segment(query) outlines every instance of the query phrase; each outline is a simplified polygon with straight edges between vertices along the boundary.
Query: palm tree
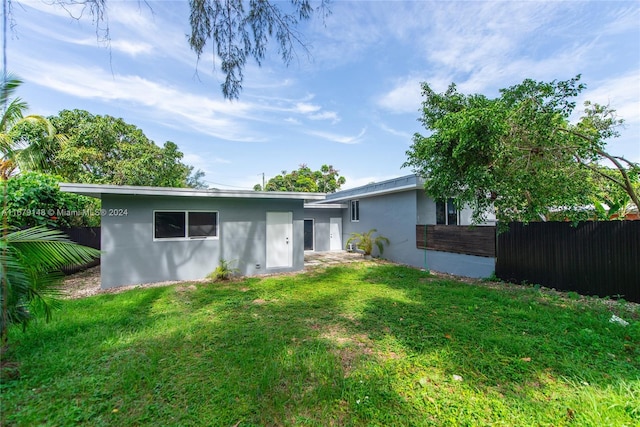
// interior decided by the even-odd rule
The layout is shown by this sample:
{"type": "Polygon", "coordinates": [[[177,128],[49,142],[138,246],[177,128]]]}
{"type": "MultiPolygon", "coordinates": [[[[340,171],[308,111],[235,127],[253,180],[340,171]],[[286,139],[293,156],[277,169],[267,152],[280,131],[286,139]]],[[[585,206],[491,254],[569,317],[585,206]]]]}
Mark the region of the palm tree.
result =
{"type": "Polygon", "coordinates": [[[4,112],[0,120],[0,179],[7,179],[14,174],[19,166],[23,169],[40,170],[51,168],[50,160],[57,147],[65,141],[65,137],[57,133],[51,122],[44,117],[37,115],[24,116],[24,112],[28,109],[28,104],[19,97],[11,98],[22,82],[16,76],[9,75],[5,81],[0,85],[0,105],[5,106],[4,112]],[[16,140],[12,131],[29,124],[40,131],[41,135],[32,141],[27,141],[23,139],[16,140]]]}
{"type": "MultiPolygon", "coordinates": [[[[3,223],[0,227],[0,357],[7,346],[9,324],[19,324],[25,327],[35,314],[42,311],[48,321],[51,316],[51,310],[56,304],[55,296],[59,294],[59,285],[61,277],[60,268],[70,264],[83,264],[98,256],[100,251],[79,245],[69,240],[62,232],[39,227],[14,231],[7,226],[7,217],[3,214],[3,223]]],[[[41,126],[50,142],[54,142],[55,130],[48,120],[43,117],[33,115],[24,117],[23,113],[27,108],[27,104],[19,98],[10,99],[22,81],[12,76],[4,77],[0,89],[0,103],[3,107],[3,113],[0,119],[0,180],[3,184],[2,195],[3,204],[6,204],[7,181],[14,173],[19,165],[41,165],[46,153],[45,144],[22,147],[20,141],[15,141],[10,131],[22,123],[31,123],[41,126]]]]}
{"type": "Polygon", "coordinates": [[[377,248],[381,256],[383,254],[384,244],[388,244],[390,243],[389,239],[383,236],[379,235],[374,238],[372,234],[377,232],[377,229],[372,229],[365,233],[352,233],[346,243],[347,247],[348,247],[350,243],[355,243],[357,248],[363,251],[363,256],[371,256],[373,249],[374,244],[377,248]]]}
{"type": "Polygon", "coordinates": [[[8,328],[11,324],[26,326],[34,314],[42,312],[48,321],[57,302],[56,297],[60,295],[60,284],[63,277],[59,270],[65,265],[86,263],[101,254],[98,250],[78,245],[70,240],[60,231],[47,229],[42,226],[28,229],[9,232],[5,229],[1,230],[0,245],[0,279],[2,283],[0,298],[2,305],[2,316],[0,320],[0,329],[1,347],[6,348],[8,328]]]}

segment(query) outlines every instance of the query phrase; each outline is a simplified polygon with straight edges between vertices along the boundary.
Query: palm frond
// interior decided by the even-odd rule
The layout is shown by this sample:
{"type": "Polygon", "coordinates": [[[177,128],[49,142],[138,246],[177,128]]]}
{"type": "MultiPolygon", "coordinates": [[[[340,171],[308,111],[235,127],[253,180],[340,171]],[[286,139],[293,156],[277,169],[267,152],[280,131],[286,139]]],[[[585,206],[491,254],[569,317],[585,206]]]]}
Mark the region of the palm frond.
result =
{"type": "Polygon", "coordinates": [[[58,270],[65,265],[85,263],[100,255],[100,251],[79,245],[73,242],[59,230],[50,230],[44,227],[37,227],[28,229],[14,231],[0,228],[0,277],[2,281],[0,288],[0,305],[4,311],[0,321],[0,328],[3,341],[6,337],[8,325],[21,324],[24,328],[35,314],[42,313],[48,321],[53,311],[59,304],[58,298],[61,294],[61,275],[58,270]]]}
{"type": "Polygon", "coordinates": [[[0,119],[0,132],[5,133],[16,123],[23,118],[23,112],[28,109],[28,104],[20,98],[14,98],[11,102],[7,104],[6,110],[0,119]]]}
{"type": "Polygon", "coordinates": [[[7,244],[16,248],[25,264],[29,265],[40,270],[56,270],[66,265],[73,264],[84,264],[99,256],[100,252],[99,250],[78,245],[70,240],[65,234],[58,230],[50,230],[45,227],[35,227],[24,230],[20,230],[9,233],[5,237],[7,244]]]}
{"type": "Polygon", "coordinates": [[[4,282],[0,288],[0,306],[4,309],[6,306],[6,311],[0,318],[0,330],[5,331],[7,325],[16,324],[26,324],[31,317],[28,308],[28,300],[23,297],[29,293],[29,275],[22,264],[18,260],[16,252],[14,248],[4,245],[0,249],[0,276],[4,282]],[[7,323],[5,326],[5,317],[7,323]]]}
{"type": "Polygon", "coordinates": [[[0,104],[4,104],[14,93],[17,89],[23,82],[22,80],[18,78],[14,73],[8,73],[5,80],[0,83],[0,104]]]}

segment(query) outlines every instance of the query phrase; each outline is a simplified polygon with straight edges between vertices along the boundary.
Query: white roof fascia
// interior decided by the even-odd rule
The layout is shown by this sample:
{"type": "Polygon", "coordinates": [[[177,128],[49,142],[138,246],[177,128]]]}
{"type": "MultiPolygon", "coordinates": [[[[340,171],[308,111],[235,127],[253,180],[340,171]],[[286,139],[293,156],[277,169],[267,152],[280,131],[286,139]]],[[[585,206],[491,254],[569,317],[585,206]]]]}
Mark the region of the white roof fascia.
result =
{"type": "Polygon", "coordinates": [[[311,203],[305,203],[304,205],[304,209],[344,209],[348,208],[348,204],[334,203],[323,203],[313,202],[311,203]]]}
{"type": "Polygon", "coordinates": [[[250,190],[228,190],[156,187],[136,186],[125,186],[101,184],[91,184],[59,183],[61,191],[99,198],[104,194],[148,196],[185,197],[226,198],[278,199],[315,200],[324,200],[326,196],[325,193],[283,192],[261,192],[250,190]]]}
{"type": "Polygon", "coordinates": [[[361,193],[360,194],[354,193],[350,194],[340,197],[333,198],[326,203],[332,203],[337,201],[352,200],[360,199],[368,197],[372,197],[381,195],[394,193],[418,189],[424,189],[423,185],[419,183],[414,184],[392,188],[373,191],[361,193]]]}

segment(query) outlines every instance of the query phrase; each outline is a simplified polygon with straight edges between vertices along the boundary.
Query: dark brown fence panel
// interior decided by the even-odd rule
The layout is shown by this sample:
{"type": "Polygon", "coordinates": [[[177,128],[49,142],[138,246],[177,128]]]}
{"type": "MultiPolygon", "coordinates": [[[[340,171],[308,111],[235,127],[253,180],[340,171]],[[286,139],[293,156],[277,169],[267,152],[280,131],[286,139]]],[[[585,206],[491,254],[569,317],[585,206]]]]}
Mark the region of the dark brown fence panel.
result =
{"type": "Polygon", "coordinates": [[[496,230],[494,226],[465,226],[443,225],[416,225],[416,242],[417,248],[456,253],[488,257],[495,257],[496,230]]]}
{"type": "Polygon", "coordinates": [[[527,225],[520,223],[511,223],[508,231],[497,235],[497,247],[496,276],[503,280],[517,283],[526,282],[587,295],[610,296],[620,296],[630,301],[640,302],[640,221],[606,221],[602,222],[586,222],[574,227],[570,222],[559,222],[531,223],[527,225]]]}
{"type": "MultiPolygon", "coordinates": [[[[60,230],[65,233],[73,241],[81,245],[91,247],[99,250],[101,242],[101,227],[74,227],[72,228],[64,229],[60,230]]],[[[82,265],[72,265],[63,267],[62,272],[66,275],[73,274],[95,266],[100,265],[100,257],[90,262],[82,265]]]]}

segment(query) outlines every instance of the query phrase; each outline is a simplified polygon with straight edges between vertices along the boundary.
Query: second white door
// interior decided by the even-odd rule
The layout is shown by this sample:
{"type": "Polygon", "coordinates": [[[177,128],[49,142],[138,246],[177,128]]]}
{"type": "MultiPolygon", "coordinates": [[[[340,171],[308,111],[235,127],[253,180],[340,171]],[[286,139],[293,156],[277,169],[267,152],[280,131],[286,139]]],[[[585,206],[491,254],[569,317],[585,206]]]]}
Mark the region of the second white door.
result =
{"type": "Polygon", "coordinates": [[[330,249],[331,251],[342,250],[342,218],[339,217],[335,218],[330,218],[330,249]]]}

